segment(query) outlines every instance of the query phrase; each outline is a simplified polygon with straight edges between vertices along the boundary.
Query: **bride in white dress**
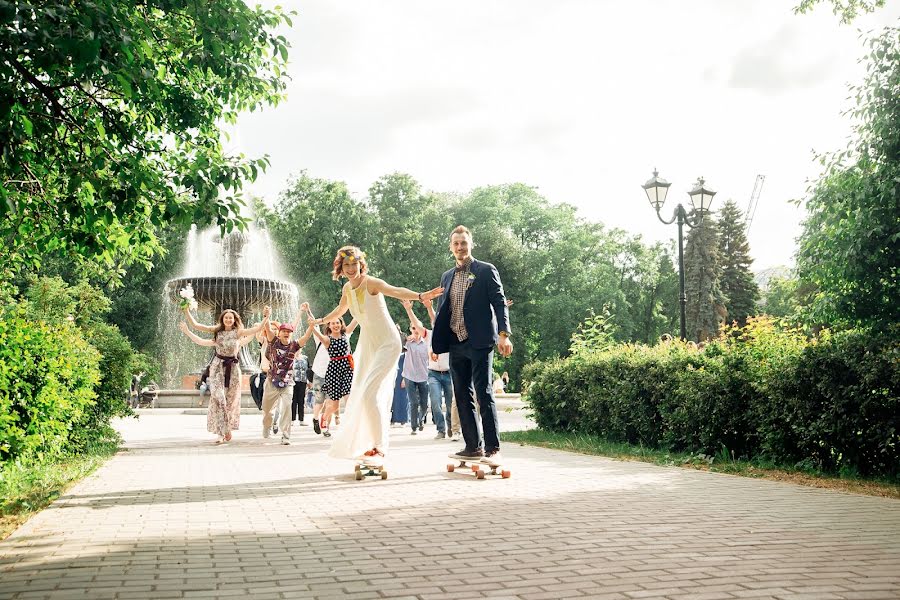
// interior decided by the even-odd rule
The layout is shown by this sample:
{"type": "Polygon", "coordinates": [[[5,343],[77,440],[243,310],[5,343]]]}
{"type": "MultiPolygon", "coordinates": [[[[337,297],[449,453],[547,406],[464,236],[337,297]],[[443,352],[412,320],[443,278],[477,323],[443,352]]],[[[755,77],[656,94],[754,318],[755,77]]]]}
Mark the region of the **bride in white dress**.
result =
{"type": "Polygon", "coordinates": [[[428,301],[441,295],[444,288],[438,288],[422,293],[392,286],[380,279],[368,275],[365,254],[356,246],[344,246],[338,252],[333,264],[333,277],[336,281],[342,277],[349,279],[342,289],[341,302],[332,312],[320,319],[312,319],[312,324],[328,323],[344,315],[348,309],[359,324],[360,334],[354,355],[354,376],[342,426],[334,436],[329,455],[336,458],[357,459],[367,457],[377,460],[383,456],[388,447],[388,434],[395,373],[401,349],[400,337],[385,304],[385,295],[400,299],[428,301]]]}

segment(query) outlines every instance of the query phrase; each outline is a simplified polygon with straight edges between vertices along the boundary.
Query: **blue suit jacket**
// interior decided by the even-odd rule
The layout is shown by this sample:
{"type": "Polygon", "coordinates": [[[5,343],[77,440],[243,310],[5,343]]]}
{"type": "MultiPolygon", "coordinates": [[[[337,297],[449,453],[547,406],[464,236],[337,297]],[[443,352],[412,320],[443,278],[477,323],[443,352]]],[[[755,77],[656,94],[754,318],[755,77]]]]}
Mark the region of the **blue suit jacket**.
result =
{"type": "MultiPolygon", "coordinates": [[[[493,347],[497,343],[499,330],[510,333],[509,317],[503,288],[498,271],[492,264],[473,259],[469,270],[474,277],[467,290],[463,308],[463,317],[472,347],[480,349],[493,347]]],[[[450,298],[450,290],[455,272],[455,268],[444,273],[441,279],[441,285],[444,289],[435,319],[432,343],[432,351],[439,354],[449,351],[450,341],[454,335],[450,327],[451,307],[450,298]]]]}

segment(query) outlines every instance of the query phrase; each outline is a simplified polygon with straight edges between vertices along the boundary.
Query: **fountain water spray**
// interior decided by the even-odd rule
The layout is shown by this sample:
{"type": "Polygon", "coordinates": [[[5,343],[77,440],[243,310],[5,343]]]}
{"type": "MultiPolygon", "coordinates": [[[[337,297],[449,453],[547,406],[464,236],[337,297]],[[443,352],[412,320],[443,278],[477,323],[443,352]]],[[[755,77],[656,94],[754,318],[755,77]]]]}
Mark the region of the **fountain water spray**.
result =
{"type": "MultiPolygon", "coordinates": [[[[267,305],[272,307],[272,320],[287,321],[294,319],[299,306],[298,287],[284,279],[276,260],[268,231],[252,224],[244,231],[234,230],[222,236],[217,226],[200,230],[193,226],[189,234],[182,276],[167,281],[163,293],[163,309],[160,314],[160,331],[164,339],[163,374],[163,387],[181,387],[184,376],[199,373],[207,363],[211,355],[208,348],[199,347],[178,331],[177,324],[183,318],[179,305],[182,299],[179,292],[188,285],[192,286],[198,307],[196,320],[210,325],[215,324],[219,314],[229,307],[240,315],[246,328],[262,320],[262,309],[267,305]]],[[[258,373],[257,346],[255,341],[243,347],[240,353],[240,364],[243,373],[258,373]]]]}

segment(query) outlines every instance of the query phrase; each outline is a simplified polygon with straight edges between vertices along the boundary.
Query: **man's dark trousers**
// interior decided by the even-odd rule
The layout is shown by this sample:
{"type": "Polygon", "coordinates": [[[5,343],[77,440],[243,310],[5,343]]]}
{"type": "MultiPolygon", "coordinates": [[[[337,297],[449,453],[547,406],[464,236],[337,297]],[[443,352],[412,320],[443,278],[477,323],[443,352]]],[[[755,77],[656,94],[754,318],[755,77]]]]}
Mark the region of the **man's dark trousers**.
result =
{"type": "Polygon", "coordinates": [[[484,450],[488,451],[500,448],[498,432],[498,421],[491,380],[492,373],[493,347],[478,349],[473,348],[468,341],[459,342],[452,333],[449,353],[450,367],[461,427],[466,447],[469,451],[479,449],[478,443],[483,429],[484,450]],[[475,397],[480,405],[481,422],[475,417],[475,397]]]}

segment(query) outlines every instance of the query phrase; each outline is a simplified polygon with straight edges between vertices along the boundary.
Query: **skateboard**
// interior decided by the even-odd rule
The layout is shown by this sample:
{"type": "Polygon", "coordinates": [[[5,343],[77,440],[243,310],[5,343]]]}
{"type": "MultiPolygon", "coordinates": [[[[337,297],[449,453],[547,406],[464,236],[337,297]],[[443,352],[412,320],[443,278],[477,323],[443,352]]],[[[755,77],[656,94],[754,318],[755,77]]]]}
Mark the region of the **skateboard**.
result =
{"type": "Polygon", "coordinates": [[[357,481],[362,480],[367,476],[380,476],[381,480],[386,480],[388,477],[388,471],[383,464],[372,461],[364,460],[358,460],[355,466],[355,478],[357,481]]]}
{"type": "Polygon", "coordinates": [[[459,469],[469,469],[474,473],[477,479],[485,479],[486,473],[483,467],[487,467],[490,469],[489,474],[494,475],[501,475],[503,479],[511,477],[511,470],[499,470],[501,465],[484,458],[478,459],[463,459],[454,454],[449,454],[449,458],[459,461],[459,465],[447,464],[447,472],[453,472],[459,469]]]}

